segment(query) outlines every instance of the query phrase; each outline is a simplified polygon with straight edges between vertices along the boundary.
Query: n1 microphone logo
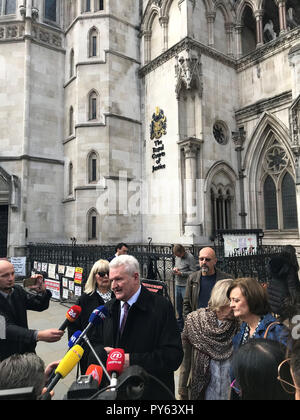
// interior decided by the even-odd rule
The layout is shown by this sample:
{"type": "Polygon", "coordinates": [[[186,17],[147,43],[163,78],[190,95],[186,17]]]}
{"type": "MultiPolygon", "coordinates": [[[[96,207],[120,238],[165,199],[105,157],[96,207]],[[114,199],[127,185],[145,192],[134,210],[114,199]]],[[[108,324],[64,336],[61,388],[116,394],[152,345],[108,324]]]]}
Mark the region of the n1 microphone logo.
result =
{"type": "Polygon", "coordinates": [[[296,340],[300,338],[300,315],[296,315],[292,318],[291,323],[291,324],[295,326],[292,329],[292,333],[291,331],[292,337],[295,341],[296,340]]]}
{"type": "Polygon", "coordinates": [[[110,357],[111,360],[115,362],[119,362],[122,358],[123,356],[121,352],[115,351],[111,353],[109,357],[110,357]]]}

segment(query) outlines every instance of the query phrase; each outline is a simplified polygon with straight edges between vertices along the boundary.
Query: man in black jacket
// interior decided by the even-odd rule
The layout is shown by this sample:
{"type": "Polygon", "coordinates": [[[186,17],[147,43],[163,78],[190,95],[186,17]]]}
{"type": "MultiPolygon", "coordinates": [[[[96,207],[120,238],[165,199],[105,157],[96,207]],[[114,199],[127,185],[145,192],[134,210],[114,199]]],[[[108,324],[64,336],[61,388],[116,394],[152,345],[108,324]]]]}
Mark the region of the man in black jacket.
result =
{"type": "MultiPolygon", "coordinates": [[[[110,278],[112,282],[112,289],[116,297],[106,304],[109,311],[109,315],[102,324],[102,333],[98,340],[97,350],[99,354],[103,353],[103,348],[108,353],[114,348],[122,348],[125,352],[125,369],[135,364],[145,369],[144,370],[164,383],[174,395],[174,373],[179,367],[183,358],[183,353],[181,339],[172,304],[164,297],[151,292],[140,284],[139,265],[135,257],[123,255],[115,258],[110,264],[110,278]]],[[[170,394],[166,393],[162,387],[152,381],[144,392],[143,399],[170,399],[170,394]]]]}
{"type": "Polygon", "coordinates": [[[37,341],[55,342],[60,340],[64,332],[56,329],[51,329],[38,331],[28,329],[27,315],[26,311],[31,310],[40,312],[48,309],[51,296],[51,292],[46,289],[41,275],[38,275],[36,285],[31,287],[39,294],[28,294],[21,286],[15,285],[14,267],[8,260],[0,260],[0,315],[1,321],[0,348],[0,360],[3,360],[13,354],[22,354],[35,351],[37,341]]]}

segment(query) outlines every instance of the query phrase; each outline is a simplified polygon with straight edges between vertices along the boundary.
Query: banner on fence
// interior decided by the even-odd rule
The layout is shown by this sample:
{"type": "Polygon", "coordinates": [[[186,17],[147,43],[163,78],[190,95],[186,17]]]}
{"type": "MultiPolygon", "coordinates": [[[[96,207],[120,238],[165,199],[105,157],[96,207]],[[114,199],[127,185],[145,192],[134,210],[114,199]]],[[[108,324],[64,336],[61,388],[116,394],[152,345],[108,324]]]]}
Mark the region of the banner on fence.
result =
{"type": "Polygon", "coordinates": [[[8,260],[10,260],[11,264],[13,264],[15,272],[15,275],[16,277],[21,276],[26,276],[26,257],[12,257],[8,260]]]}
{"type": "Polygon", "coordinates": [[[257,234],[223,234],[224,244],[224,257],[228,257],[233,254],[246,252],[250,253],[256,249],[257,245],[257,234]]]}
{"type": "Polygon", "coordinates": [[[45,277],[45,285],[47,289],[51,291],[53,299],[61,300],[73,300],[78,298],[82,293],[83,268],[79,267],[75,267],[49,263],[34,261],[33,267],[36,272],[42,272],[45,277]]]}

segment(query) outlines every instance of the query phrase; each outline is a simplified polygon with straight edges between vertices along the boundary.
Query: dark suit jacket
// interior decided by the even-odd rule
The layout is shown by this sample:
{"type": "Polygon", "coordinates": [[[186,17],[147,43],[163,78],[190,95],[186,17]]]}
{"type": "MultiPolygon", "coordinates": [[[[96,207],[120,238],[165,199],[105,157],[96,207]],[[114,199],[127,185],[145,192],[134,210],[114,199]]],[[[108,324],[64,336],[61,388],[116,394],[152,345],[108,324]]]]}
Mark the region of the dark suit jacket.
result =
{"type": "MultiPolygon", "coordinates": [[[[102,305],[104,305],[104,301],[100,295],[96,292],[90,294],[83,293],[78,299],[76,303],[82,308],[80,315],[77,320],[73,322],[68,325],[68,339],[78,330],[82,331],[88,326],[90,316],[94,309],[102,305]]],[[[86,350],[86,346],[84,346],[85,351],[80,361],[81,374],[85,374],[88,367],[88,353],[86,350]]],[[[91,337],[99,334],[99,327],[95,325],[87,334],[89,339],[91,340],[91,337]]],[[[114,297],[113,291],[111,296],[114,297]]]]}
{"type": "MultiPolygon", "coordinates": [[[[130,354],[130,365],[137,365],[143,368],[149,373],[160,380],[174,393],[174,373],[179,367],[183,358],[183,352],[180,333],[176,321],[174,309],[171,303],[164,297],[160,295],[152,293],[142,286],[140,295],[136,303],[130,308],[124,330],[121,338],[119,332],[120,306],[120,301],[114,298],[107,305],[109,315],[102,324],[102,329],[101,336],[98,336],[95,344],[100,355],[104,347],[122,348],[125,352],[130,354]]],[[[144,395],[144,399],[158,399],[171,398],[164,393],[164,390],[156,383],[152,381],[144,395]]]]}
{"type": "Polygon", "coordinates": [[[0,359],[3,360],[13,354],[23,354],[27,352],[35,352],[36,340],[35,330],[28,329],[27,315],[26,310],[40,311],[48,309],[51,296],[51,293],[48,289],[43,295],[32,295],[26,292],[21,286],[15,285],[13,293],[11,297],[12,303],[12,307],[5,297],[0,294],[0,315],[5,318],[6,326],[6,339],[0,340],[0,359]]]}

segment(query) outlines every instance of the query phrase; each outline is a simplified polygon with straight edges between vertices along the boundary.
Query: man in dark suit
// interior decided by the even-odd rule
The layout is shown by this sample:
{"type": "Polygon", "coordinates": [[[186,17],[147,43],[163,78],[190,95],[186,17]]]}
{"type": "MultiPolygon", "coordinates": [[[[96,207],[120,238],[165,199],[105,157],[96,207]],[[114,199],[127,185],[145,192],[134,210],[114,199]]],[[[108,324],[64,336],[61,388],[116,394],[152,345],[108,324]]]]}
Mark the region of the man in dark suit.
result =
{"type": "MultiPolygon", "coordinates": [[[[109,276],[112,282],[111,286],[115,296],[107,305],[109,315],[102,324],[102,335],[97,346],[97,351],[102,355],[103,349],[108,353],[114,348],[122,348],[125,352],[125,369],[132,365],[137,365],[143,368],[150,374],[164,383],[174,395],[174,373],[179,367],[183,358],[183,353],[180,334],[176,321],[174,309],[171,303],[164,297],[148,291],[140,282],[138,261],[134,257],[124,255],[115,258],[110,264],[110,271],[109,276]]],[[[144,394],[143,399],[171,399],[157,383],[150,383],[144,394]]]]}
{"type": "Polygon", "coordinates": [[[107,259],[107,261],[111,262],[115,257],[122,255],[127,255],[128,253],[128,245],[126,243],[122,242],[120,243],[118,243],[115,249],[115,254],[107,259]]]}
{"type": "Polygon", "coordinates": [[[31,288],[39,294],[28,294],[21,286],[15,285],[15,277],[13,264],[6,260],[0,260],[0,312],[1,324],[0,347],[0,360],[3,360],[13,354],[22,354],[35,351],[37,341],[55,342],[60,340],[64,332],[56,329],[40,330],[40,331],[28,329],[27,315],[26,310],[40,311],[48,309],[51,296],[51,292],[46,290],[42,276],[38,274],[36,284],[31,288]]]}

